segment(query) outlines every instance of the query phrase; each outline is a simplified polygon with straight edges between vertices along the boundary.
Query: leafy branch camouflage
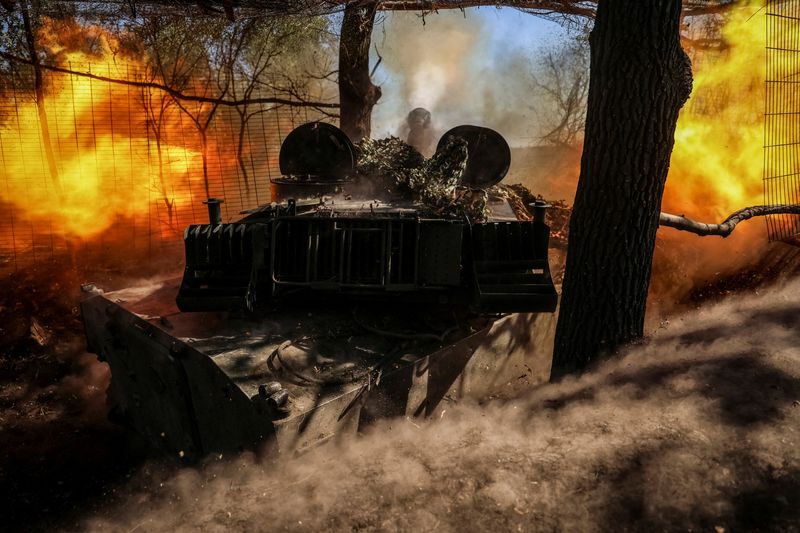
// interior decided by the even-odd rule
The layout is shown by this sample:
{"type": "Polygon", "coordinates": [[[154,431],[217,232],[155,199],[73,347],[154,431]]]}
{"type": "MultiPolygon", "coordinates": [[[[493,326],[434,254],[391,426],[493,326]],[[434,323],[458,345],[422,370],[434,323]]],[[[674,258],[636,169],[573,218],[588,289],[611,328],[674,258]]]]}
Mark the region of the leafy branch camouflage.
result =
{"type": "Polygon", "coordinates": [[[445,145],[427,160],[412,147],[396,137],[376,140],[364,139],[357,145],[358,157],[356,169],[358,175],[373,181],[388,180],[387,186],[397,191],[408,194],[436,215],[466,215],[476,221],[485,221],[488,215],[486,205],[487,195],[485,191],[474,191],[459,187],[468,161],[467,143],[463,138],[450,136],[446,141],[445,145]]]}

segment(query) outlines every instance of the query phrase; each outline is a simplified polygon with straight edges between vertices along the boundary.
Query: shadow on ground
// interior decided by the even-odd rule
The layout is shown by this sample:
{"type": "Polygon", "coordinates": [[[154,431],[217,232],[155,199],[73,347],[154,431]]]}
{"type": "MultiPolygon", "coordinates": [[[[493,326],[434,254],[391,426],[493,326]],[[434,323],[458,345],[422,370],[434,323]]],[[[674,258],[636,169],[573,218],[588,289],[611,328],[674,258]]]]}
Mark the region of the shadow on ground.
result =
{"type": "MultiPolygon", "coordinates": [[[[105,390],[109,380],[107,366],[85,351],[83,328],[78,309],[82,283],[93,281],[107,285],[124,284],[128,276],[124,272],[95,265],[91,272],[65,267],[65,263],[51,263],[0,278],[0,486],[4,488],[0,506],[3,530],[51,530],[55,524],[72,523],[74,518],[115,500],[115,490],[139,469],[146,457],[145,449],[119,427],[106,420],[105,390]]],[[[152,274],[161,267],[154,265],[146,274],[152,274]]]]}
{"type": "Polygon", "coordinates": [[[336,447],[327,447],[271,465],[260,464],[246,455],[199,468],[139,473],[127,485],[120,502],[87,514],[81,528],[126,531],[134,527],[157,531],[187,528],[247,531],[257,527],[279,530],[594,531],[658,530],[674,531],[800,531],[800,327],[800,280],[758,296],[734,297],[676,319],[647,341],[582,375],[530,391],[513,400],[449,409],[437,421],[400,420],[379,424],[367,434],[336,447]]]}

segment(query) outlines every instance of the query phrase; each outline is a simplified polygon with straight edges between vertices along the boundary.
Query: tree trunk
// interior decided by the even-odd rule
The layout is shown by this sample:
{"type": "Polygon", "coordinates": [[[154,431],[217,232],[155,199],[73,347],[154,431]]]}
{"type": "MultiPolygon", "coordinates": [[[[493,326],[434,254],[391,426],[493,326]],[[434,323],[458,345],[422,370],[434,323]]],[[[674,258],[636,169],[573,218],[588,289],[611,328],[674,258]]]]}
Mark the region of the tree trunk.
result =
{"type": "Polygon", "coordinates": [[[164,203],[167,209],[169,225],[172,226],[173,216],[173,210],[172,210],[174,201],[170,200],[167,188],[164,168],[163,153],[161,139],[161,133],[160,128],[156,133],[156,141],[158,164],[159,179],[162,197],[164,203]]]}
{"type": "Polygon", "coordinates": [[[643,335],[645,309],[661,203],[674,141],[674,134],[679,111],[691,92],[691,65],[680,44],[679,35],[681,0],[600,0],[591,37],[591,74],[585,137],[580,176],[571,220],[566,270],[555,342],[552,379],[582,368],[593,359],[643,335]]]}
{"type": "Polygon", "coordinates": [[[377,6],[377,2],[363,5],[348,4],[345,9],[341,29],[339,57],[340,128],[355,142],[370,136],[372,109],[381,96],[381,89],[372,83],[369,70],[369,50],[377,6]]]}
{"type": "MultiPolygon", "coordinates": [[[[245,191],[248,196],[250,192],[249,185],[249,177],[246,165],[243,157],[245,136],[247,131],[247,125],[249,118],[246,113],[246,106],[244,112],[237,107],[237,111],[240,119],[240,123],[237,148],[236,155],[239,166],[243,176],[243,180],[245,187],[245,191]]],[[[257,185],[254,181],[254,185],[257,189],[257,185]]]]}
{"type": "Polygon", "coordinates": [[[26,2],[22,1],[20,5],[27,45],[34,73],[34,91],[41,137],[51,179],[57,191],[61,192],[60,178],[50,135],[48,118],[46,113],[42,71],[39,60],[34,31],[30,19],[29,11],[26,2]]]}

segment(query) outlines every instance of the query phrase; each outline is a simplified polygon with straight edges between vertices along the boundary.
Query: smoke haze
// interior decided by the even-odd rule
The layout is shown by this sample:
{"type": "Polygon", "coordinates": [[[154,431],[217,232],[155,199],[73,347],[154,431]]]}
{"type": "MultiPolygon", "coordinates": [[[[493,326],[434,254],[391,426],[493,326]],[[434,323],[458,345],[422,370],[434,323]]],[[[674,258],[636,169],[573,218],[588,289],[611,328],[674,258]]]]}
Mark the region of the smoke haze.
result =
{"type": "Polygon", "coordinates": [[[276,465],[257,464],[248,455],[174,473],[149,467],[124,489],[121,500],[80,524],[80,528],[109,531],[234,530],[350,531],[355,530],[517,531],[732,530],[749,529],[797,531],[800,517],[800,380],[800,280],[757,296],[739,296],[674,319],[645,344],[628,348],[621,356],[579,377],[535,389],[513,401],[448,408],[438,421],[396,420],[382,424],[337,448],[328,445],[299,458],[285,457],[276,465]]]}
{"type": "Polygon", "coordinates": [[[486,23],[494,10],[468,9],[464,11],[446,10],[422,18],[417,13],[395,12],[384,15],[383,24],[376,27],[372,40],[382,59],[375,81],[382,86],[383,96],[374,110],[373,137],[378,138],[390,135],[404,135],[403,122],[410,109],[422,106],[432,112],[434,126],[440,134],[457,125],[468,123],[490,127],[502,133],[512,145],[529,144],[541,135],[535,119],[536,104],[530,72],[538,49],[535,45],[520,42],[521,37],[494,35],[492,31],[514,22],[518,34],[534,34],[532,42],[542,46],[567,37],[566,32],[556,24],[511,10],[503,10],[502,22],[486,23]]]}

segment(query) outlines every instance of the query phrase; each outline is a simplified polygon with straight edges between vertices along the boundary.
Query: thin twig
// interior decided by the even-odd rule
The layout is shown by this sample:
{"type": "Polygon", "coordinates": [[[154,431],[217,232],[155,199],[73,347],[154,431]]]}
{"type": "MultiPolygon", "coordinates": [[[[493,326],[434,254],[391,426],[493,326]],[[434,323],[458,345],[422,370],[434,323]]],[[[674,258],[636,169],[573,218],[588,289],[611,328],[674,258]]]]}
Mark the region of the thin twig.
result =
{"type": "MultiPolygon", "coordinates": [[[[232,100],[227,100],[223,98],[189,95],[183,93],[166,85],[154,82],[126,80],[108,77],[85,72],[75,71],[67,68],[39,63],[40,68],[65,74],[85,77],[105,82],[144,88],[158,89],[167,93],[175,99],[204,103],[208,103],[233,107],[252,104],[273,104],[300,107],[310,107],[318,109],[337,109],[341,106],[337,103],[297,100],[275,97],[269,97],[232,100]]],[[[33,65],[33,61],[0,51],[0,57],[16,62],[33,65]]]]}
{"type": "Polygon", "coordinates": [[[755,217],[782,214],[800,214],[800,204],[784,204],[768,206],[764,205],[748,207],[737,211],[730,215],[726,220],[719,224],[711,224],[695,221],[682,215],[675,215],[662,212],[659,218],[659,225],[674,228],[683,231],[694,233],[700,236],[716,235],[724,238],[731,234],[739,222],[755,217]]]}

